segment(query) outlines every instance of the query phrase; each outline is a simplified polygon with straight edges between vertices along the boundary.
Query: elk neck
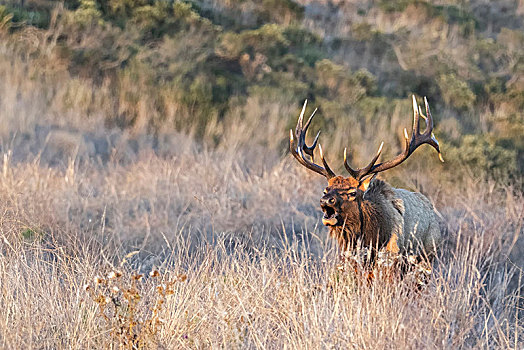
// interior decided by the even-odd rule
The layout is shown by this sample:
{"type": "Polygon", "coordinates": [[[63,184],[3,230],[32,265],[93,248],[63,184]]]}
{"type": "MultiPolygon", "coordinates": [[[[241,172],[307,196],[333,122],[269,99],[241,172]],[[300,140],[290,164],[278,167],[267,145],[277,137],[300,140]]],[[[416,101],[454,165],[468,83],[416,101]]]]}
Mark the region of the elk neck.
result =
{"type": "Polygon", "coordinates": [[[347,203],[342,210],[345,216],[343,226],[332,227],[330,231],[331,236],[336,239],[343,250],[356,247],[359,240],[363,246],[370,247],[381,247],[386,244],[389,238],[389,233],[392,230],[390,221],[388,217],[388,210],[384,206],[385,199],[391,191],[390,185],[380,180],[375,179],[368,190],[365,195],[355,199],[352,203],[347,203]]]}

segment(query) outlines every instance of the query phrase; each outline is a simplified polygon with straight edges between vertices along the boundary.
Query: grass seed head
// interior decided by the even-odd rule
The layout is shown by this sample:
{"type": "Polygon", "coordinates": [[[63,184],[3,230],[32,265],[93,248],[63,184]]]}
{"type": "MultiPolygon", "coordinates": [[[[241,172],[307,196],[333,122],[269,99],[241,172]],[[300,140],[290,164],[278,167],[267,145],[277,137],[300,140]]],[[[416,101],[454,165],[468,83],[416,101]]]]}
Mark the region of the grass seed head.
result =
{"type": "Polygon", "coordinates": [[[111,279],[115,279],[120,277],[122,276],[122,272],[121,272],[117,270],[113,270],[115,271],[111,271],[108,275],[107,278],[111,280],[111,279]]]}

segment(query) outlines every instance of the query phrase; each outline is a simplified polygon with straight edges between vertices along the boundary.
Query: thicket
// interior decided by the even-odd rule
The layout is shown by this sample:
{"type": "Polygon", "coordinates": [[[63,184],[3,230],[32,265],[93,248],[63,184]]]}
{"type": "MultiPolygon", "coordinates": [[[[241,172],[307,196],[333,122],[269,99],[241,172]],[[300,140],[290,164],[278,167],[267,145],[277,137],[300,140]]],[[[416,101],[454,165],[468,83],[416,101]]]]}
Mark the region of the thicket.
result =
{"type": "Polygon", "coordinates": [[[409,123],[410,95],[427,96],[438,123],[436,130],[450,169],[465,165],[475,174],[500,178],[520,176],[524,171],[524,41],[523,8],[515,1],[500,1],[493,5],[478,1],[346,1],[204,0],[182,1],[143,0],[66,0],[62,2],[40,0],[0,1],[0,36],[9,47],[1,55],[27,60],[34,68],[29,78],[43,82],[49,101],[61,111],[74,110],[86,121],[103,114],[105,126],[156,135],[173,129],[191,133],[216,145],[227,141],[227,129],[236,123],[250,123],[249,115],[255,104],[260,110],[276,104],[284,127],[281,134],[272,135],[277,141],[253,140],[263,146],[285,151],[286,128],[292,127],[304,98],[321,107],[322,116],[314,126],[323,128],[324,140],[333,154],[339,154],[345,146],[356,148],[353,160],[363,161],[375,146],[377,133],[396,148],[385,152],[396,153],[401,146],[400,130],[409,123]],[[327,135],[343,132],[345,136],[329,139],[327,135]],[[60,94],[51,86],[62,85],[60,94]]]}

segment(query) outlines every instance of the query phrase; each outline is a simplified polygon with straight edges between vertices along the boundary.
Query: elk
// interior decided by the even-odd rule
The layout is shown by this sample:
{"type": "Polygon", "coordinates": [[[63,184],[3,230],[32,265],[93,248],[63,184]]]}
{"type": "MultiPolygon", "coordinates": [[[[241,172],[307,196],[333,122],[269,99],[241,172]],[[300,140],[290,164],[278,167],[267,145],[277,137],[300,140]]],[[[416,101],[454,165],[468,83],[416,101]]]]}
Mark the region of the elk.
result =
{"type": "Polygon", "coordinates": [[[424,97],[426,115],[424,116],[413,95],[413,106],[414,116],[412,134],[410,138],[404,128],[405,145],[403,152],[391,160],[377,163],[383,148],[384,142],[380,146],[377,153],[365,167],[354,169],[347,162],[347,149],[344,150],[344,165],[350,177],[337,176],[330,168],[325,158],[320,143],[319,150],[322,165],[314,163],[314,151],[317,146],[320,130],[317,134],[311,146],[306,145],[306,133],[315,114],[315,110],[303,126],[303,119],[308,100],[305,101],[297,123],[295,134],[290,129],[290,151],[301,165],[327,178],[328,184],[320,200],[320,206],[323,212],[322,223],[329,228],[330,235],[336,240],[342,252],[355,248],[357,243],[374,251],[385,247],[388,252],[397,253],[408,253],[422,256],[431,257],[435,254],[441,238],[440,225],[431,202],[423,194],[393,187],[387,183],[376,178],[377,174],[397,166],[404,162],[420,145],[429,144],[438,152],[439,159],[443,161],[438,142],[433,134],[433,120],[427,100],[424,97]],[[426,127],[423,133],[419,131],[420,115],[424,118],[426,127]]]}

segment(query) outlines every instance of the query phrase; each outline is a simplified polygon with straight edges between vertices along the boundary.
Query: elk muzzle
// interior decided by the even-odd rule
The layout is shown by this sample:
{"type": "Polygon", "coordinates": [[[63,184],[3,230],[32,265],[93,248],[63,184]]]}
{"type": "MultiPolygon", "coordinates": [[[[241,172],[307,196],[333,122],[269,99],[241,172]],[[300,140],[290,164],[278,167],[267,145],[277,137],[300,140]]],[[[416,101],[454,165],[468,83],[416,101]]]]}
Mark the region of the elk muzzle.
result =
{"type": "Polygon", "coordinates": [[[327,226],[336,226],[339,222],[339,217],[337,207],[337,202],[336,198],[332,196],[328,197],[325,196],[320,199],[321,210],[325,213],[322,219],[322,223],[327,226]]]}

